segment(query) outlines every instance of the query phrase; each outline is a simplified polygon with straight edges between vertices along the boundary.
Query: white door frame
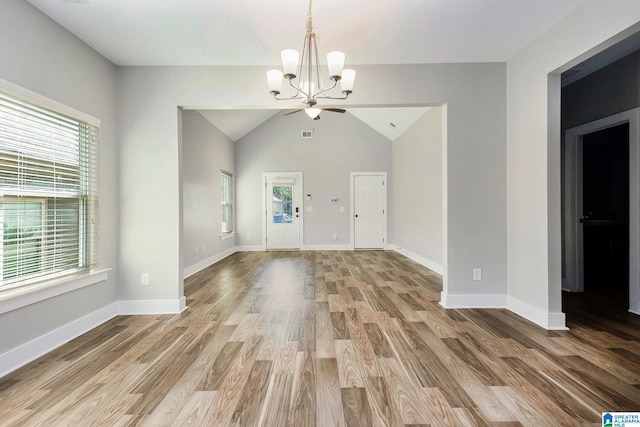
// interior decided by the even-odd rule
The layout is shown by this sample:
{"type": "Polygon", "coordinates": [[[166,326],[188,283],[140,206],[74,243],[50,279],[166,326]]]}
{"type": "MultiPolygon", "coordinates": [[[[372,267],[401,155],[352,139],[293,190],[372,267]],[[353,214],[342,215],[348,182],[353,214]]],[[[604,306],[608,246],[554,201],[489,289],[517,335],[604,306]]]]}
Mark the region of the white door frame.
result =
{"type": "Polygon", "coordinates": [[[564,249],[565,271],[563,279],[563,290],[581,293],[584,289],[584,261],[582,225],[579,220],[582,203],[582,144],[583,136],[590,133],[625,123],[629,123],[629,244],[629,311],[640,315],[640,147],[640,108],[636,108],[569,129],[565,133],[564,156],[564,212],[563,216],[564,230],[564,249]]]}
{"type": "Polygon", "coordinates": [[[299,229],[299,249],[302,249],[304,240],[303,232],[304,228],[303,223],[304,218],[303,211],[303,202],[302,195],[304,194],[303,179],[303,172],[298,172],[284,171],[282,172],[263,172],[262,175],[262,232],[262,244],[263,250],[267,251],[267,218],[268,216],[266,200],[267,196],[267,179],[288,178],[292,175],[295,175],[295,180],[300,183],[299,199],[300,206],[298,219],[299,229]]]}
{"type": "Polygon", "coordinates": [[[356,176],[382,176],[385,183],[384,188],[385,214],[384,230],[383,231],[384,245],[383,249],[386,249],[388,242],[387,236],[388,224],[388,205],[387,200],[388,192],[387,188],[388,188],[387,172],[350,172],[350,233],[351,239],[350,246],[351,250],[355,250],[355,191],[354,185],[356,176]]]}

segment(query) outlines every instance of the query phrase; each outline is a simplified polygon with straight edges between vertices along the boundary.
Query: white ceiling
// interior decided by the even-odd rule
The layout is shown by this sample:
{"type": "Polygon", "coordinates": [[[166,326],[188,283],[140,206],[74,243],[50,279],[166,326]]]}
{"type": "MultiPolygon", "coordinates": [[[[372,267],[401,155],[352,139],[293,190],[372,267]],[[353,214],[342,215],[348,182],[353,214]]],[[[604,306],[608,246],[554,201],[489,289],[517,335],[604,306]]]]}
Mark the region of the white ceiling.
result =
{"type": "MultiPolygon", "coordinates": [[[[353,115],[392,141],[399,137],[428,111],[431,107],[393,107],[383,108],[378,107],[374,108],[349,108],[347,113],[353,115]]],[[[293,110],[255,109],[206,109],[208,110],[196,110],[204,117],[232,140],[237,141],[256,128],[273,116],[280,113],[284,114],[293,110]]],[[[321,117],[325,114],[334,114],[336,113],[321,113],[321,117]]]]}
{"type": "MultiPolygon", "coordinates": [[[[307,0],[28,0],[33,5],[58,22],[117,65],[278,65],[280,49],[289,47],[299,49],[304,37],[307,0]]],[[[342,50],[347,54],[347,64],[401,64],[455,62],[504,62],[585,0],[316,0],[313,6],[313,20],[321,51],[342,50]]]]}
{"type": "MultiPolygon", "coordinates": [[[[218,65],[278,65],[280,51],[284,48],[300,49],[304,36],[308,0],[27,0],[33,5],[62,25],[115,64],[121,66],[218,65]]],[[[357,69],[357,64],[404,64],[460,62],[504,62],[586,0],[316,0],[313,5],[313,22],[321,55],[332,50],[340,50],[346,52],[346,65],[357,69]]],[[[236,140],[279,111],[235,110],[215,110],[201,112],[232,139],[236,140]]],[[[349,111],[392,140],[414,123],[401,118],[401,109],[376,109],[349,111]],[[389,128],[389,122],[396,123],[396,128],[389,128]]],[[[425,113],[409,110],[403,111],[416,119],[425,113]]]]}

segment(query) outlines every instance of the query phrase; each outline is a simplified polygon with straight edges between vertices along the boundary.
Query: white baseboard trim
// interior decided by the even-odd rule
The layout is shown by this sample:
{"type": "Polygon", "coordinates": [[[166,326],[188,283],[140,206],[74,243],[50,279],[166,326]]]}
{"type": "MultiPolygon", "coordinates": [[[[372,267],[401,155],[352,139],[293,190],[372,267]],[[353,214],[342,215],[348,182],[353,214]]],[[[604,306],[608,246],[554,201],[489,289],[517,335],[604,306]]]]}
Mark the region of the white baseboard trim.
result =
{"type": "Polygon", "coordinates": [[[522,301],[515,298],[504,295],[447,295],[442,291],[440,305],[447,309],[462,308],[505,308],[517,315],[530,321],[547,330],[567,330],[565,313],[548,313],[522,301]]]}
{"type": "Polygon", "coordinates": [[[453,295],[442,292],[441,297],[440,305],[447,309],[458,308],[506,308],[506,295],[482,294],[460,295],[453,295]]]}
{"type": "Polygon", "coordinates": [[[395,245],[388,245],[388,249],[393,250],[412,260],[417,263],[422,265],[432,271],[441,275],[443,274],[443,268],[442,264],[438,263],[404,248],[399,247],[395,245]]]}
{"type": "MultiPolygon", "coordinates": [[[[352,251],[353,247],[349,244],[332,244],[326,245],[322,244],[320,245],[302,245],[300,250],[305,251],[352,251]]],[[[237,246],[234,248],[236,252],[247,252],[264,251],[268,250],[264,246],[252,245],[248,245],[246,246],[237,246]]]]}
{"type": "Polygon", "coordinates": [[[349,244],[331,244],[329,245],[303,245],[300,250],[311,251],[350,251],[354,248],[349,244]]]}
{"type": "Polygon", "coordinates": [[[514,297],[507,297],[507,309],[516,314],[548,330],[569,330],[566,326],[566,319],[564,313],[550,313],[539,309],[514,297]]]}
{"type": "Polygon", "coordinates": [[[264,251],[266,250],[265,246],[261,245],[243,245],[245,246],[240,245],[242,246],[236,246],[235,249],[238,252],[255,252],[264,251]]]}
{"type": "Polygon", "coordinates": [[[117,301],[66,324],[58,328],[6,352],[0,355],[0,378],[81,335],[120,315],[167,314],[178,314],[186,309],[186,296],[176,300],[169,300],[117,301]]]}
{"type": "Polygon", "coordinates": [[[540,324],[540,326],[544,327],[549,330],[570,330],[566,325],[566,315],[562,312],[558,313],[547,313],[547,321],[546,326],[540,324]]]}
{"type": "Polygon", "coordinates": [[[0,355],[0,378],[64,344],[110,320],[120,314],[118,310],[118,303],[114,302],[102,308],[73,321],[30,341],[8,351],[0,355]]]}
{"type": "Polygon", "coordinates": [[[231,255],[237,251],[237,247],[233,247],[222,252],[216,254],[191,266],[185,268],[183,272],[184,278],[187,278],[212,265],[231,255]]]}
{"type": "Polygon", "coordinates": [[[186,309],[186,299],[184,296],[179,299],[163,300],[123,300],[117,301],[118,309],[118,313],[124,315],[166,314],[178,314],[186,309]]]}

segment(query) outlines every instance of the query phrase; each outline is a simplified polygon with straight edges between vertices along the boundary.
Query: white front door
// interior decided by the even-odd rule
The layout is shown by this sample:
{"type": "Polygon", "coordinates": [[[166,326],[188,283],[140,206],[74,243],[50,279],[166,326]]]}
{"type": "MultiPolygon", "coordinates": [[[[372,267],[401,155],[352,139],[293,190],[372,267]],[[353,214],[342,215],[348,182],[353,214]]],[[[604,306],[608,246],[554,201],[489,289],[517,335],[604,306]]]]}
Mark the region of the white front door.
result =
{"type": "Polygon", "coordinates": [[[266,236],[266,250],[281,249],[300,249],[302,216],[302,172],[280,172],[278,173],[264,173],[266,236]]]}
{"type": "Polygon", "coordinates": [[[386,172],[378,173],[352,173],[353,216],[354,244],[354,249],[383,249],[385,244],[386,237],[387,219],[386,213],[387,207],[386,172]]]}

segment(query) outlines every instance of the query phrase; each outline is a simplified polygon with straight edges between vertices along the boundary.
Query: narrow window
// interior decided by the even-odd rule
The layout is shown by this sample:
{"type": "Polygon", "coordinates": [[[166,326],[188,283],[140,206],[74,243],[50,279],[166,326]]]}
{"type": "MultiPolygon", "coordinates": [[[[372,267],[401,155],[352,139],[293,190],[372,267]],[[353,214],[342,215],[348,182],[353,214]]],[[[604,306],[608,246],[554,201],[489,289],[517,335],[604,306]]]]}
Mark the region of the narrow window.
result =
{"type": "Polygon", "coordinates": [[[221,234],[233,233],[233,210],[232,206],[233,196],[233,175],[229,172],[222,170],[220,175],[221,179],[221,234]]]}

